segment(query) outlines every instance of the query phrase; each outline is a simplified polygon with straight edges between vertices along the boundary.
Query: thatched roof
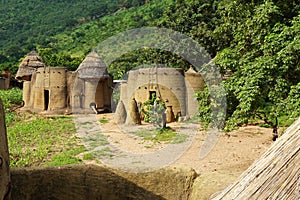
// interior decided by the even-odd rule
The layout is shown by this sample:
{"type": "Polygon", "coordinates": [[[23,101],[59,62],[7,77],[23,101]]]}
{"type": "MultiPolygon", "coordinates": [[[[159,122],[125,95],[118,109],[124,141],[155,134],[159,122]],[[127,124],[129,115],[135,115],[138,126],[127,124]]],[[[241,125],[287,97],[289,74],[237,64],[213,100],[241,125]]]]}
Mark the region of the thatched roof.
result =
{"type": "Polygon", "coordinates": [[[78,74],[78,77],[84,79],[97,79],[109,77],[105,63],[104,63],[96,52],[90,52],[79,66],[77,70],[78,74]]]}
{"type": "Polygon", "coordinates": [[[240,199],[299,199],[300,195],[300,118],[298,118],[285,132],[283,136],[279,138],[263,156],[251,166],[231,185],[215,198],[215,200],[240,199]]]}
{"type": "Polygon", "coordinates": [[[38,54],[37,52],[33,51],[30,52],[30,53],[26,55],[26,56],[22,61],[17,72],[16,77],[18,79],[22,79],[22,78],[31,76],[33,72],[34,72],[38,69],[36,68],[45,67],[45,64],[42,59],[38,54]]]}
{"type": "Polygon", "coordinates": [[[191,67],[184,73],[192,74],[196,74],[197,72],[191,67]]]}

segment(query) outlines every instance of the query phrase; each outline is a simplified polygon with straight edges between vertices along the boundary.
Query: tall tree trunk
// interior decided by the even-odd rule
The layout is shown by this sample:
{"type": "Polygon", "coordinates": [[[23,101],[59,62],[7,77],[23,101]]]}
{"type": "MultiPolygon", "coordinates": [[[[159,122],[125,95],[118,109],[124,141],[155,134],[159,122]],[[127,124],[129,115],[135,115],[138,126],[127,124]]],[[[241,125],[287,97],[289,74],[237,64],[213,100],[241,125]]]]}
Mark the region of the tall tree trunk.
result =
{"type": "Polygon", "coordinates": [[[1,98],[0,100],[0,200],[9,200],[10,198],[11,183],[10,179],[9,162],[9,154],[8,150],[7,137],[5,121],[4,109],[3,104],[1,98]]]}

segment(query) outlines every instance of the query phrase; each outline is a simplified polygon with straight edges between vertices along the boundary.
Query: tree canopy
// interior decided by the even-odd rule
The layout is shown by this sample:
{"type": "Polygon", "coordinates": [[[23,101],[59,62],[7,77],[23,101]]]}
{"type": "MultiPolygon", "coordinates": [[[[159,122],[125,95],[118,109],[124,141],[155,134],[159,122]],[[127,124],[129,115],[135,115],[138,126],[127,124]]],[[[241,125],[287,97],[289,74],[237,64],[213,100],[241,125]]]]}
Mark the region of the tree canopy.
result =
{"type": "MultiPolygon", "coordinates": [[[[269,0],[265,1],[257,0],[166,0],[162,2],[157,0],[145,1],[140,0],[124,1],[120,0],[110,1],[46,1],[30,1],[14,0],[0,6],[0,48],[0,66],[15,69],[20,58],[35,47],[48,65],[54,66],[63,65],[68,67],[72,70],[78,67],[84,56],[100,43],[111,36],[126,30],[147,26],[168,28],[182,33],[192,38],[204,47],[214,60],[221,73],[230,75],[224,82],[227,98],[227,109],[226,128],[229,129],[248,122],[253,119],[261,119],[275,130],[282,121],[299,116],[300,112],[300,68],[299,64],[300,38],[299,12],[300,8],[300,0],[269,0]],[[69,12],[63,12],[66,8],[69,12]]],[[[120,78],[131,69],[142,64],[153,63],[165,64],[172,67],[179,67],[188,69],[191,64],[180,57],[169,52],[149,48],[147,49],[139,49],[121,56],[109,66],[109,71],[116,79],[120,78]]],[[[203,120],[208,120],[210,114],[207,101],[200,100],[201,107],[206,112],[200,111],[203,120]]],[[[208,90],[204,90],[205,94],[198,94],[198,99],[209,98],[208,90]]]]}

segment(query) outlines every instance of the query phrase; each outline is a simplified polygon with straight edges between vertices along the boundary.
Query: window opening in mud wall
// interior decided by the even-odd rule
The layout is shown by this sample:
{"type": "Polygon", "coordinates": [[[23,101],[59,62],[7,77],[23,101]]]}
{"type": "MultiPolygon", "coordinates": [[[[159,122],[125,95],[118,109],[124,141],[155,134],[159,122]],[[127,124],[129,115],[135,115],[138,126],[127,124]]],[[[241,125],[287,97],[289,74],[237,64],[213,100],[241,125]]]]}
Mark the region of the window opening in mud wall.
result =
{"type": "Polygon", "coordinates": [[[44,90],[44,110],[48,110],[49,104],[49,90],[44,90]]]}
{"type": "Polygon", "coordinates": [[[156,95],[156,91],[149,91],[149,96],[150,94],[149,99],[152,99],[154,97],[155,100],[157,96],[156,95]]]}

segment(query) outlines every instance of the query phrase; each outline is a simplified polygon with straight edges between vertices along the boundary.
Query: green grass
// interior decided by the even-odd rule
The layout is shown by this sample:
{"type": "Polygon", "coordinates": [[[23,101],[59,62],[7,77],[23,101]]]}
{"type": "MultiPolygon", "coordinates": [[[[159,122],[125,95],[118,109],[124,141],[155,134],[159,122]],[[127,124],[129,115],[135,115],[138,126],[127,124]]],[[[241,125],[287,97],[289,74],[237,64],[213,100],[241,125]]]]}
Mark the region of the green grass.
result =
{"type": "Polygon", "coordinates": [[[53,117],[51,118],[38,118],[27,121],[21,121],[14,124],[15,125],[7,127],[8,135],[8,142],[11,161],[11,167],[20,167],[43,166],[48,166],[83,163],[82,161],[75,156],[87,150],[81,145],[79,139],[75,136],[76,132],[76,128],[71,117],[53,117]]]}
{"type": "Polygon", "coordinates": [[[186,140],[189,136],[185,134],[180,134],[168,127],[167,128],[159,129],[154,132],[149,131],[145,130],[140,130],[134,133],[145,140],[148,140],[159,143],[161,142],[168,143],[176,144],[181,143],[186,141],[186,140]]]}
{"type": "Polygon", "coordinates": [[[92,153],[88,153],[83,155],[83,160],[93,160],[94,159],[94,155],[92,153]]]}
{"type": "Polygon", "coordinates": [[[104,117],[101,117],[103,118],[98,121],[102,124],[105,124],[109,122],[109,120],[104,117]]]}
{"type": "Polygon", "coordinates": [[[108,140],[107,142],[107,137],[99,133],[96,134],[87,136],[87,137],[82,138],[83,142],[84,142],[90,146],[91,148],[95,148],[99,146],[103,146],[109,144],[108,140]]]}
{"type": "Polygon", "coordinates": [[[112,151],[109,147],[104,147],[103,149],[94,151],[92,152],[93,154],[93,156],[98,157],[102,157],[107,156],[111,157],[113,156],[112,151]]]}

